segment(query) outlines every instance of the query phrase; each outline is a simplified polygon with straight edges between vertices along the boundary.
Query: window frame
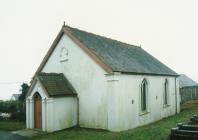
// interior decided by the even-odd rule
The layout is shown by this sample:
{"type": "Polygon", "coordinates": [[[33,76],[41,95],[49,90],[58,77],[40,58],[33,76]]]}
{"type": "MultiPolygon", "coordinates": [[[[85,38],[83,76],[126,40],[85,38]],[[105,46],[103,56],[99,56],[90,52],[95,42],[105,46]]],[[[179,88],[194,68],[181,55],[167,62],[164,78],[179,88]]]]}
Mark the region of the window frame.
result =
{"type": "Polygon", "coordinates": [[[166,77],[163,87],[164,87],[163,96],[163,107],[168,107],[169,105],[169,83],[167,78],[166,77]]]}
{"type": "Polygon", "coordinates": [[[149,113],[148,98],[148,83],[146,79],[144,78],[141,83],[140,86],[140,95],[139,93],[140,99],[139,98],[140,104],[139,102],[140,108],[139,107],[140,110],[140,115],[144,115],[148,113],[149,113]],[[143,96],[143,90],[145,92],[143,96]],[[144,95],[145,99],[142,98],[144,95]],[[144,99],[144,103],[143,101],[144,99]],[[144,104],[144,108],[143,106],[144,104]]]}

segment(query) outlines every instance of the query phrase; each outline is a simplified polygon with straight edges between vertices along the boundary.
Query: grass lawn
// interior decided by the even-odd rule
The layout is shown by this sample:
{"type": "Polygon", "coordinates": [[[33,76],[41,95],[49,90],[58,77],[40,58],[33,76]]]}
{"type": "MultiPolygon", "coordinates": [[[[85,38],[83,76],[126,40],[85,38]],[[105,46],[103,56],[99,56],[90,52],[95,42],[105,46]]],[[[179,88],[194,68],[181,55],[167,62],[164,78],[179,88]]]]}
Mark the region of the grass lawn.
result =
{"type": "Polygon", "coordinates": [[[130,140],[166,140],[170,133],[170,128],[175,127],[177,123],[182,122],[187,122],[192,115],[197,114],[198,114],[198,101],[192,101],[181,106],[181,113],[177,114],[177,115],[169,117],[154,123],[134,129],[122,132],[119,132],[115,133],[106,131],[90,129],[80,128],[73,128],[57,132],[31,138],[31,140],[130,140]]]}
{"type": "Polygon", "coordinates": [[[7,121],[0,121],[0,130],[7,131],[13,131],[23,129],[25,129],[26,125],[25,127],[25,122],[20,122],[5,120],[7,121]]]}

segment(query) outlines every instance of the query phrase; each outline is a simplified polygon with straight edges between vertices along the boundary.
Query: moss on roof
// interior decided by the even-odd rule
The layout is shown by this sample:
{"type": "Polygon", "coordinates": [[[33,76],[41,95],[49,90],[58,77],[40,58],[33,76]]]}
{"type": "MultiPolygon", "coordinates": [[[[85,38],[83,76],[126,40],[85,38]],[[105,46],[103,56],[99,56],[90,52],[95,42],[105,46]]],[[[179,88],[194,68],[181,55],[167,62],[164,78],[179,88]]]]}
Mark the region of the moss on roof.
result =
{"type": "Polygon", "coordinates": [[[178,74],[172,70],[152,56],[140,47],[139,47],[125,43],[115,40],[101,36],[90,33],[74,28],[66,26],[73,34],[76,38],[77,38],[87,47],[94,53],[105,63],[115,71],[120,72],[138,73],[145,74],[169,75],[173,75],[174,76],[178,74]]]}
{"type": "Polygon", "coordinates": [[[60,73],[59,74],[55,73],[39,73],[37,76],[41,83],[43,85],[49,96],[63,96],[72,95],[76,95],[76,93],[74,89],[67,79],[65,78],[64,74],[60,73]]]}

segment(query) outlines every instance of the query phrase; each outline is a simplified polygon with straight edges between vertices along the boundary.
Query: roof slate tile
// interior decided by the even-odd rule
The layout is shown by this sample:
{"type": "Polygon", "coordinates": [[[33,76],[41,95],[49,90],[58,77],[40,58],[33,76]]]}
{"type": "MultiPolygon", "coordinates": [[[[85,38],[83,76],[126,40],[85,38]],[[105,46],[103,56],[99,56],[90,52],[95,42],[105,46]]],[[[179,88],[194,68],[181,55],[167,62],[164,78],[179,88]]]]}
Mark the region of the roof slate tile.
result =
{"type": "Polygon", "coordinates": [[[66,28],[70,30],[75,37],[79,40],[94,53],[104,62],[115,71],[120,72],[124,72],[142,74],[149,74],[166,75],[170,75],[174,76],[178,75],[178,74],[159,61],[140,47],[139,47],[125,43],[115,40],[101,36],[91,33],[74,28],[66,26],[66,28]]]}
{"type": "Polygon", "coordinates": [[[49,96],[63,96],[72,95],[76,95],[75,89],[72,86],[69,82],[65,77],[63,73],[39,73],[37,76],[40,81],[48,93],[49,96]]]}

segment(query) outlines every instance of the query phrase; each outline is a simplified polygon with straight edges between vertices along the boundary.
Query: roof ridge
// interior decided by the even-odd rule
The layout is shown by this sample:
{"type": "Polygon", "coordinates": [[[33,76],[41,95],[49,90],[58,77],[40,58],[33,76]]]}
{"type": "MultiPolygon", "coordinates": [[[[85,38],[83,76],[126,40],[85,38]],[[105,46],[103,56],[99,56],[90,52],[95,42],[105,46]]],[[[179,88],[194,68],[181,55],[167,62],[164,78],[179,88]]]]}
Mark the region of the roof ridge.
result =
{"type": "Polygon", "coordinates": [[[70,30],[68,31],[71,31],[72,32],[70,29],[75,30],[77,30],[81,32],[84,32],[88,34],[100,37],[104,39],[111,40],[111,41],[126,45],[130,47],[142,48],[140,47],[142,46],[139,46],[127,43],[128,42],[125,42],[115,39],[105,36],[97,34],[83,30],[73,27],[66,25],[64,26],[63,25],[63,29],[65,27],[68,29],[70,30]]]}
{"type": "Polygon", "coordinates": [[[52,75],[62,75],[64,73],[55,73],[51,72],[51,73],[40,72],[39,71],[38,76],[42,76],[49,75],[47,76],[52,75]]]}

